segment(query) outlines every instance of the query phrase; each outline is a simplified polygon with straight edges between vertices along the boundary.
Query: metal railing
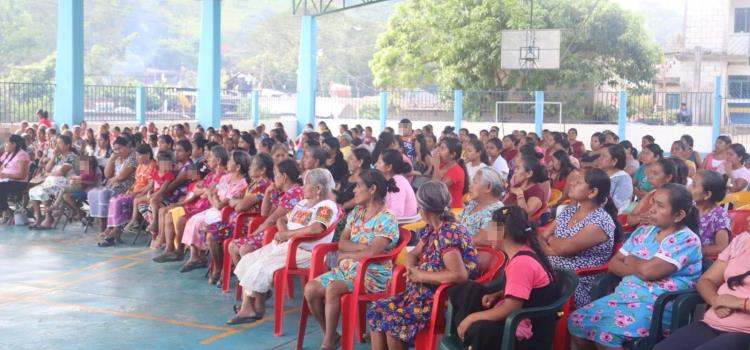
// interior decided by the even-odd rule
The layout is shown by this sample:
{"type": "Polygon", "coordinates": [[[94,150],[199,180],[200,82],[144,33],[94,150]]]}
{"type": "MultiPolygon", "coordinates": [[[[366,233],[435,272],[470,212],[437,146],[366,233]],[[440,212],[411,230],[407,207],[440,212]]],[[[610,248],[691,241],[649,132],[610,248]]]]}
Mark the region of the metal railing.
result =
{"type": "Polygon", "coordinates": [[[136,92],[136,87],[126,86],[102,85],[84,85],[84,114],[85,120],[96,121],[123,121],[132,122],[136,120],[135,106],[136,92]]]}
{"type": "Polygon", "coordinates": [[[146,109],[146,121],[164,120],[173,121],[190,121],[195,119],[195,104],[198,91],[194,88],[168,87],[145,87],[146,109]]]}
{"type": "Polygon", "coordinates": [[[357,97],[345,96],[331,96],[328,94],[324,93],[316,96],[316,117],[323,119],[379,119],[379,95],[357,97]]]}
{"type": "Polygon", "coordinates": [[[0,82],[0,123],[7,123],[20,122],[26,120],[32,121],[36,119],[35,113],[41,109],[47,111],[52,115],[54,111],[54,98],[55,84],[43,83],[30,83],[0,82]]]}
{"type": "Polygon", "coordinates": [[[638,122],[653,125],[673,125],[677,124],[706,125],[712,125],[714,99],[713,92],[651,92],[649,93],[629,93],[628,100],[628,117],[630,122],[638,122]],[[687,120],[688,122],[678,120],[678,115],[681,103],[685,103],[690,116],[687,120]]]}
{"type": "Polygon", "coordinates": [[[423,90],[399,90],[388,93],[388,118],[392,120],[398,120],[406,118],[412,121],[453,121],[453,91],[436,91],[432,92],[423,90]]]}

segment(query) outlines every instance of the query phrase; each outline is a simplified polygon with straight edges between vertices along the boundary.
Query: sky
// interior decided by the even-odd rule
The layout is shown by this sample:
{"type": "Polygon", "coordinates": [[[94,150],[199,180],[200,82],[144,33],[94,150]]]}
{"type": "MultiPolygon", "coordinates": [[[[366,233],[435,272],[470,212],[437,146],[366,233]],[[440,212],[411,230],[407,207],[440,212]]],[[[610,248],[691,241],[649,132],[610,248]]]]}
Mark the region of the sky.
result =
{"type": "Polygon", "coordinates": [[[623,0],[616,0],[622,7],[633,10],[642,10],[647,9],[655,4],[677,11],[681,13],[683,9],[685,0],[623,0]]]}

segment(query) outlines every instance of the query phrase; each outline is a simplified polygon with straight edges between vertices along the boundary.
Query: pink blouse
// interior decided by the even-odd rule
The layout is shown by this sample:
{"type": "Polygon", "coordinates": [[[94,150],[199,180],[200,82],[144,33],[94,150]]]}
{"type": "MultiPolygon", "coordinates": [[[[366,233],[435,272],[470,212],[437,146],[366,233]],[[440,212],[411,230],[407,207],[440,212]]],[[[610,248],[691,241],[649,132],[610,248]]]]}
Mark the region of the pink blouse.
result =
{"type": "Polygon", "coordinates": [[[3,166],[3,172],[10,175],[19,175],[24,171],[21,167],[21,162],[25,161],[27,162],[26,167],[30,159],[29,155],[23,150],[19,150],[14,157],[11,153],[7,153],[7,152],[0,157],[0,162],[3,166]]]}
{"type": "Polygon", "coordinates": [[[416,197],[412,187],[408,180],[404,176],[396,175],[393,178],[400,192],[391,192],[387,193],[385,200],[386,207],[394,213],[398,219],[402,219],[414,217],[417,215],[417,206],[416,197]]]}
{"type": "MultiPolygon", "coordinates": [[[[741,275],[750,270],[750,233],[746,232],[734,238],[728,247],[719,254],[718,259],[727,263],[724,273],[724,279],[725,281],[731,277],[741,275]]],[[[723,319],[718,317],[712,308],[705,313],[704,322],[713,328],[721,331],[730,332],[735,332],[750,333],[750,313],[735,311],[729,316],[723,319]]],[[[729,288],[726,282],[722,284],[718,290],[718,295],[727,294],[732,295],[741,299],[750,298],[750,278],[746,277],[743,284],[737,287],[733,290],[729,288]]]]}

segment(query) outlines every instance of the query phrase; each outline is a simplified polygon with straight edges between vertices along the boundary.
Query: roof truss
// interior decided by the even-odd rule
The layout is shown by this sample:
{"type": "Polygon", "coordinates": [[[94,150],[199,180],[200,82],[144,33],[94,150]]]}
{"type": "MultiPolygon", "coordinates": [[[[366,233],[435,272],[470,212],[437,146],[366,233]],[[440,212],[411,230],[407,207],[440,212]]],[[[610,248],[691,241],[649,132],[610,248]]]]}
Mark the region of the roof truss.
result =
{"type": "Polygon", "coordinates": [[[354,8],[368,5],[380,2],[389,1],[387,0],[292,0],[293,14],[297,15],[312,16],[319,16],[342,11],[354,8]]]}

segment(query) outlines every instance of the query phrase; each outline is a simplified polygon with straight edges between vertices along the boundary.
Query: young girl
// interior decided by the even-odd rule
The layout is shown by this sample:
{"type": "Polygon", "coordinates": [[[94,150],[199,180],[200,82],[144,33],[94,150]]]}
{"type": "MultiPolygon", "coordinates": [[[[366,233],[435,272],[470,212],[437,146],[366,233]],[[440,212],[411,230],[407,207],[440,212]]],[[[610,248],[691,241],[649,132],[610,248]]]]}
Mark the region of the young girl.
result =
{"type": "Polygon", "coordinates": [[[466,155],[467,162],[466,169],[468,177],[467,179],[469,182],[475,177],[478,170],[484,167],[490,166],[490,161],[487,152],[486,152],[483,144],[478,140],[471,140],[467,142],[466,155]]]}
{"type": "Polygon", "coordinates": [[[549,162],[550,175],[552,188],[562,192],[562,197],[558,203],[563,203],[568,197],[568,185],[574,177],[579,176],[579,172],[571,162],[568,154],[564,150],[560,150],[553,152],[549,162]]]}
{"type": "MultiPolygon", "coordinates": [[[[453,288],[450,297],[457,326],[457,334],[465,346],[474,349],[501,349],[501,341],[506,317],[513,312],[523,308],[544,306],[554,302],[560,295],[560,290],[555,281],[552,267],[539,245],[534,227],[524,210],[516,206],[508,206],[495,211],[489,230],[494,233],[494,239],[510,260],[505,268],[506,286],[505,290],[497,291],[472,281],[466,282],[453,288]]],[[[520,346],[527,349],[548,348],[554,335],[556,322],[556,316],[544,316],[522,321],[516,334],[520,346]],[[528,335],[533,329],[533,335],[528,335]]]]}
{"type": "Polygon", "coordinates": [[[652,185],[647,175],[647,170],[650,165],[663,158],[663,151],[659,145],[652,143],[644,147],[641,152],[640,159],[642,164],[635,174],[634,179],[634,194],[640,199],[644,198],[647,194],[653,190],[652,185]]]}
{"type": "Polygon", "coordinates": [[[715,148],[713,152],[708,154],[704,160],[703,169],[716,171],[721,174],[727,174],[726,163],[727,151],[732,142],[730,137],[725,135],[720,135],[717,139],[715,143],[715,148]]]}
{"type": "Polygon", "coordinates": [[[669,183],[676,183],[679,177],[677,168],[672,160],[668,159],[661,159],[649,166],[649,173],[648,177],[650,185],[653,190],[642,197],[640,199],[634,209],[628,216],[627,223],[632,226],[647,224],[650,214],[650,209],[652,205],[652,199],[656,189],[658,189],[669,183]]]}
{"type": "MultiPolygon", "coordinates": [[[[571,314],[568,326],[577,349],[620,349],[627,340],[638,337],[648,337],[654,301],[662,294],[669,291],[679,291],[694,287],[701,273],[702,259],[700,239],[696,233],[699,228],[698,210],[692,206],[691,194],[684,186],[676,184],[668,184],[656,191],[650,211],[649,225],[640,227],[632,233],[624,245],[609,262],[609,272],[623,278],[613,293],[608,295],[578,309],[571,314]]],[[[665,313],[665,321],[670,319],[669,311],[665,313]]]]}
{"type": "Polygon", "coordinates": [[[151,148],[147,145],[141,144],[136,149],[137,159],[139,164],[135,172],[135,182],[132,189],[128,194],[133,197],[133,211],[131,219],[124,229],[127,231],[133,231],[137,227],[140,214],[138,210],[140,204],[148,202],[148,193],[153,187],[151,177],[153,173],[157,168],[156,160],[154,160],[151,148]]]}
{"type": "Polygon", "coordinates": [[[707,256],[716,256],[729,244],[731,227],[731,221],[726,210],[717,204],[725,198],[727,190],[725,177],[714,171],[702,170],[695,175],[692,184],[689,188],[700,214],[700,232],[703,254],[707,256]]]}
{"type": "Polygon", "coordinates": [[[83,219],[86,215],[76,203],[76,199],[85,199],[87,195],[88,190],[98,185],[101,174],[97,165],[95,157],[83,155],[79,159],[79,175],[71,176],[69,186],[64,189],[62,196],[58,197],[54,206],[65,205],[74,214],[72,219],[77,220],[83,219]]]}
{"type": "MultiPolygon", "coordinates": [[[[170,153],[164,152],[160,152],[157,156],[157,169],[154,169],[151,174],[151,189],[147,195],[146,201],[138,203],[138,210],[147,222],[153,222],[153,213],[158,213],[159,208],[155,204],[153,199],[157,196],[163,198],[167,196],[165,192],[169,185],[175,178],[173,158],[170,153]]],[[[158,228],[150,230],[152,237],[152,247],[156,248],[160,247],[162,238],[156,239],[159,235],[158,228]]]]}
{"type": "Polygon", "coordinates": [[[736,143],[729,146],[726,152],[726,160],[725,165],[727,174],[731,180],[727,189],[731,193],[746,191],[750,182],[750,170],[745,165],[748,155],[745,148],[742,144],[736,143]]]}
{"type": "Polygon", "coordinates": [[[448,186],[452,199],[450,206],[452,208],[463,208],[463,195],[468,192],[468,186],[469,182],[467,178],[468,174],[461,158],[462,150],[461,142],[453,138],[445,138],[440,144],[438,155],[434,160],[434,169],[433,180],[443,182],[448,186]]]}

